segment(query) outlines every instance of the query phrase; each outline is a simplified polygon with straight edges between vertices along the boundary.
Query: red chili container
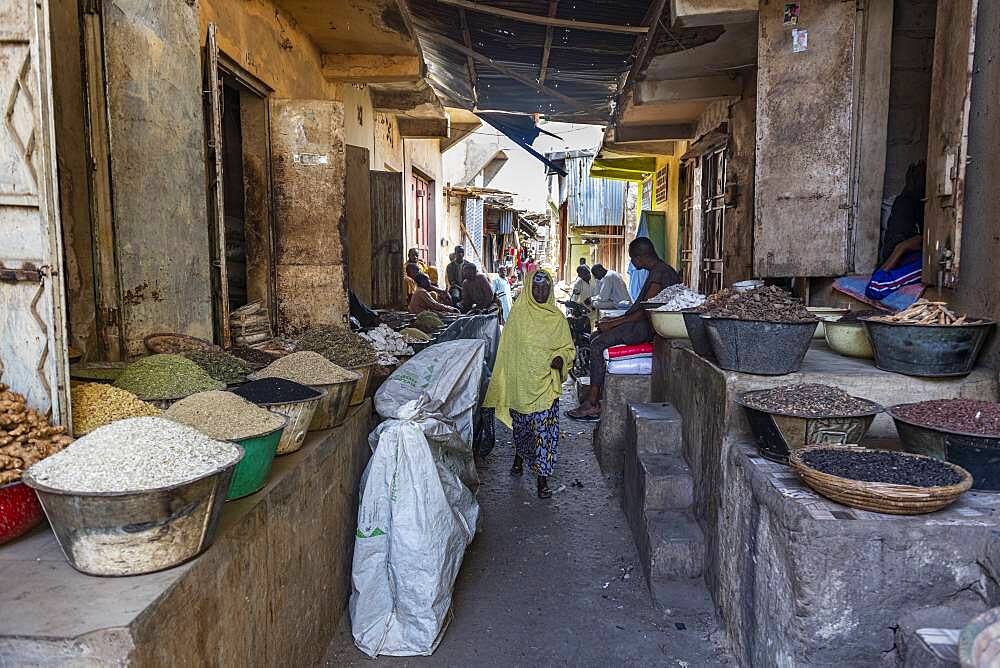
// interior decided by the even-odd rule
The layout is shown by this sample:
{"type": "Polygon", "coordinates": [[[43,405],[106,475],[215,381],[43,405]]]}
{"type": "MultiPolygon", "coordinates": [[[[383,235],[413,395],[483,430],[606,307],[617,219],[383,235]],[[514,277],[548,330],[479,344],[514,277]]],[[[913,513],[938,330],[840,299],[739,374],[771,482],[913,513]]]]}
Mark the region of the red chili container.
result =
{"type": "Polygon", "coordinates": [[[36,492],[21,481],[0,485],[0,544],[5,543],[26,533],[39,524],[44,516],[43,511],[38,498],[36,492]]]}

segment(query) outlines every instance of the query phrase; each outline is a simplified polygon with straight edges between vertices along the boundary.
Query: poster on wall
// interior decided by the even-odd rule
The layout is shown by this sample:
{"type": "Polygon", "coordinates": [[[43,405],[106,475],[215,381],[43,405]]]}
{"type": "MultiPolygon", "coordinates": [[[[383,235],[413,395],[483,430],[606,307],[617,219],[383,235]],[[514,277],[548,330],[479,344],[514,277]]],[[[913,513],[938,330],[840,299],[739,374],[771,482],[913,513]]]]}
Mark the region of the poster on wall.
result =
{"type": "Polygon", "coordinates": [[[793,29],[792,34],[792,47],[793,53],[798,53],[807,51],[808,47],[808,31],[803,29],[793,29]]]}
{"type": "Polygon", "coordinates": [[[793,27],[798,25],[800,13],[800,7],[799,3],[785,3],[783,10],[783,23],[784,27],[793,27]]]}

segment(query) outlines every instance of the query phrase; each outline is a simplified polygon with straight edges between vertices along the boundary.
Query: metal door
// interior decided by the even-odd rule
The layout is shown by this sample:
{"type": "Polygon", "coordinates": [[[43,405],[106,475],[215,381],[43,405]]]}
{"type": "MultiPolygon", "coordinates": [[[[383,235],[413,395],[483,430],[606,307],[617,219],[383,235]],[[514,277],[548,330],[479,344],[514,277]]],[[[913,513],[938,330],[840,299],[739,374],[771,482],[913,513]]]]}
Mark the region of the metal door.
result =
{"type": "Polygon", "coordinates": [[[968,154],[968,129],[971,93],[971,77],[975,46],[975,31],[978,8],[977,0],[943,0],[938,2],[929,119],[925,216],[923,281],[927,284],[954,287],[958,279],[965,192],[965,177],[968,154]]]}
{"type": "Polygon", "coordinates": [[[372,171],[371,176],[372,245],[372,305],[378,308],[395,307],[402,304],[404,297],[402,276],[403,264],[403,231],[405,216],[404,207],[403,174],[395,172],[372,171]]]}
{"type": "Polygon", "coordinates": [[[0,380],[26,396],[30,406],[50,415],[54,422],[68,425],[70,417],[67,396],[66,324],[63,288],[61,229],[58,206],[50,63],[50,34],[47,3],[30,0],[0,0],[0,103],[4,112],[0,122],[0,314],[0,380]]]}
{"type": "Polygon", "coordinates": [[[723,147],[706,154],[702,159],[703,199],[702,228],[702,260],[700,290],[705,294],[711,294],[722,289],[725,284],[724,268],[725,264],[725,250],[724,246],[726,202],[725,191],[727,163],[727,149],[723,147]]]}

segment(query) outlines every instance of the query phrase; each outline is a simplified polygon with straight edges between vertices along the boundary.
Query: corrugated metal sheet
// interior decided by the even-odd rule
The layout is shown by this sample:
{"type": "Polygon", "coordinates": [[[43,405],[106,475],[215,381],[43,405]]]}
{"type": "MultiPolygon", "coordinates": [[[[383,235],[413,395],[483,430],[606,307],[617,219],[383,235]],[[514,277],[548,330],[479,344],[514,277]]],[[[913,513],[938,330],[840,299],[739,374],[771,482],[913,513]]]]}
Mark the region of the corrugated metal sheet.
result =
{"type": "Polygon", "coordinates": [[[464,223],[466,232],[464,243],[466,247],[466,259],[473,261],[479,266],[483,267],[483,243],[484,211],[484,200],[477,198],[465,198],[465,207],[464,223]]]}
{"type": "Polygon", "coordinates": [[[623,224],[626,185],[625,181],[592,178],[589,174],[594,157],[590,156],[568,158],[565,160],[568,212],[568,224],[573,227],[619,226],[623,224]]]}
{"type": "Polygon", "coordinates": [[[499,225],[498,229],[500,234],[509,234],[513,232],[513,225],[514,215],[513,211],[508,210],[504,210],[499,212],[499,225]]]}

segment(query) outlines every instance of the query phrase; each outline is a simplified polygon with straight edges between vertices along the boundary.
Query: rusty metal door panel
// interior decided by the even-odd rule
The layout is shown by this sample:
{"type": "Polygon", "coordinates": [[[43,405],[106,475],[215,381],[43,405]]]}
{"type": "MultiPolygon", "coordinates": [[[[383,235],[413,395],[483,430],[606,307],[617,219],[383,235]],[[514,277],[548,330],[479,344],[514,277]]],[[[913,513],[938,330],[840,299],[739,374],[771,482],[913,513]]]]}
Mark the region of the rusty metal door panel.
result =
{"type": "Polygon", "coordinates": [[[372,256],[372,236],[370,154],[368,149],[348,145],[346,149],[347,184],[346,207],[348,249],[349,283],[351,289],[364,303],[371,303],[372,293],[372,266],[370,260],[372,256]]]}
{"type": "Polygon", "coordinates": [[[69,425],[65,309],[62,285],[61,234],[58,205],[50,65],[50,32],[46,3],[29,0],[0,0],[0,106],[3,110],[0,128],[0,380],[26,396],[29,404],[42,412],[49,412],[56,423],[69,425]]]}
{"type": "Polygon", "coordinates": [[[372,241],[373,256],[372,261],[372,302],[375,307],[383,308],[401,305],[404,300],[402,275],[403,255],[403,234],[405,215],[403,179],[402,173],[373,171],[371,177],[372,241]]]}
{"type": "Polygon", "coordinates": [[[348,316],[346,243],[345,224],[346,170],[343,105],[337,102],[323,100],[271,99],[271,152],[275,223],[275,251],[279,331],[293,334],[313,326],[345,324],[348,316]]]}
{"type": "Polygon", "coordinates": [[[103,0],[102,9],[115,241],[122,294],[122,319],[128,355],[146,354],[143,337],[156,332],[171,331],[204,338],[212,338],[212,299],[207,208],[202,66],[198,8],[185,2],[146,2],[142,0],[103,0]]]}
{"type": "Polygon", "coordinates": [[[215,337],[225,348],[230,345],[229,302],[225,237],[224,206],[222,108],[222,85],[219,73],[219,55],[216,37],[216,24],[208,23],[204,53],[204,102],[206,125],[206,147],[208,182],[208,210],[210,247],[212,268],[211,273],[215,337]]]}
{"type": "Polygon", "coordinates": [[[978,7],[978,0],[949,0],[938,2],[929,117],[925,219],[923,280],[927,284],[954,287],[958,280],[965,192],[965,177],[968,154],[968,130],[971,94],[971,76],[975,46],[975,30],[978,7]]]}
{"type": "Polygon", "coordinates": [[[757,138],[754,261],[755,273],[763,277],[794,276],[837,276],[848,270],[851,175],[856,2],[831,2],[827,0],[805,0],[800,3],[802,26],[808,28],[808,50],[796,53],[792,49],[790,32],[782,26],[782,2],[761,3],[759,18],[757,110],[757,138]]]}

